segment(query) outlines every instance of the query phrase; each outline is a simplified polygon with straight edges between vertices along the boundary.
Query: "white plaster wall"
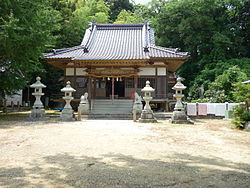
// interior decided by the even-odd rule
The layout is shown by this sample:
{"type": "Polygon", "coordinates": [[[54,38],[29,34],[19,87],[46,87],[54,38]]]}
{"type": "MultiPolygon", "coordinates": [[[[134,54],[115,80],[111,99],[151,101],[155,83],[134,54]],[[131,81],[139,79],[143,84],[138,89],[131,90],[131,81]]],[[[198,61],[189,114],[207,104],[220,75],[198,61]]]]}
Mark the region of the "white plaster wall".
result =
{"type": "Polygon", "coordinates": [[[164,67],[160,68],[157,68],[157,72],[159,76],[166,76],[166,68],[164,67]]]}
{"type": "Polygon", "coordinates": [[[120,69],[127,70],[134,70],[134,68],[128,67],[124,68],[126,67],[120,69]]]}
{"type": "Polygon", "coordinates": [[[87,69],[85,68],[76,68],[76,75],[79,76],[83,76],[87,74],[85,70],[87,69]]]}
{"type": "Polygon", "coordinates": [[[162,62],[154,62],[154,65],[166,65],[162,62]]]}
{"type": "Polygon", "coordinates": [[[17,105],[18,101],[19,101],[20,106],[22,103],[22,90],[18,90],[20,91],[17,91],[15,95],[11,95],[10,97],[10,95],[6,96],[6,105],[9,106],[11,105],[11,101],[13,101],[14,105],[17,105]]]}
{"type": "Polygon", "coordinates": [[[141,67],[139,68],[140,72],[139,71],[138,75],[145,76],[151,75],[155,75],[155,68],[153,67],[149,68],[141,67]]]}
{"type": "Polygon", "coordinates": [[[66,68],[66,76],[74,76],[74,68],[66,68]]]}

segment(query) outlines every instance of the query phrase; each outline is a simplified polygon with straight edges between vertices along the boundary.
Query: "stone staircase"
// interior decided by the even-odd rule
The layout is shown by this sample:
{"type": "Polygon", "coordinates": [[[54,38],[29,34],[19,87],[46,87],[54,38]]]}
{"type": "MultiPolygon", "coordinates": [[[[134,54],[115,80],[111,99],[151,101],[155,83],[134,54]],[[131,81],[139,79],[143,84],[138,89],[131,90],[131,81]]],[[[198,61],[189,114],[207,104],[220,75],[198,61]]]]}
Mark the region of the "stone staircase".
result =
{"type": "Polygon", "coordinates": [[[171,118],[173,113],[171,112],[158,112],[154,113],[155,118],[158,120],[167,120],[171,118]]]}
{"type": "Polygon", "coordinates": [[[92,100],[92,109],[89,115],[88,114],[88,119],[128,119],[132,120],[132,116],[133,100],[123,99],[114,99],[113,101],[109,99],[108,100],[104,99],[94,99],[96,100],[92,100]]]}

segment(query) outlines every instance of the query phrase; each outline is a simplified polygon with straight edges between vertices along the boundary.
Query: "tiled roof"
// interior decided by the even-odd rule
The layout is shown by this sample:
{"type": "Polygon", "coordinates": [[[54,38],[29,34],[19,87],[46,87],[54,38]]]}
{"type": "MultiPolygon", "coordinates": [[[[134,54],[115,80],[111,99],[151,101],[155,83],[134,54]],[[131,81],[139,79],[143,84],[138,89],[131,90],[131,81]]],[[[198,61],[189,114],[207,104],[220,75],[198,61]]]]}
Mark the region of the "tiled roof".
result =
{"type": "Polygon", "coordinates": [[[154,30],[150,27],[149,23],[140,23],[138,24],[91,24],[90,28],[86,30],[85,35],[82,41],[81,45],[70,48],[58,49],[50,53],[44,54],[46,59],[55,59],[68,58],[74,60],[82,60],[86,61],[91,60],[132,60],[156,58],[186,58],[188,57],[187,53],[179,52],[173,48],[164,48],[159,46],[155,46],[154,30]]]}

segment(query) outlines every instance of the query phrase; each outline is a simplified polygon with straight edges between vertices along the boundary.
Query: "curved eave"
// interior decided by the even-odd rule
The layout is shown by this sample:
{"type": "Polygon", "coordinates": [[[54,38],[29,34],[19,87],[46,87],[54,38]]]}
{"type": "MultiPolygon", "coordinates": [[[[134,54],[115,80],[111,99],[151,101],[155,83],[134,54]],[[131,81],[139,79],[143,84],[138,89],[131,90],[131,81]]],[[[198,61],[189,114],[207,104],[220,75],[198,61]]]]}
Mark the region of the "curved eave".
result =
{"type": "Polygon", "coordinates": [[[60,58],[62,59],[54,58],[55,59],[49,58],[44,58],[45,61],[54,66],[64,70],[68,65],[68,63],[74,63],[73,67],[77,65],[78,67],[85,66],[123,66],[121,65],[128,66],[146,66],[150,64],[153,65],[154,62],[163,62],[168,69],[169,71],[174,72],[189,58],[187,57],[183,57],[181,58],[160,58],[140,59],[130,59],[128,60],[124,59],[120,59],[114,60],[116,59],[110,60],[73,60],[70,58],[60,58]]]}

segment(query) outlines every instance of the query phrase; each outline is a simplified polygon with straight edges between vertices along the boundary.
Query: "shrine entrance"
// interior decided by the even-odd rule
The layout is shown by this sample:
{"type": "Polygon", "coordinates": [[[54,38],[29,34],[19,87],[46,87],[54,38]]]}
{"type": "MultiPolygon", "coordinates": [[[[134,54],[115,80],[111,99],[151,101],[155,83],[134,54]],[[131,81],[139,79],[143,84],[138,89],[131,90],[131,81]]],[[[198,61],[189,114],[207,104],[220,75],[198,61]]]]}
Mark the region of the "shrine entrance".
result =
{"type": "MultiPolygon", "coordinates": [[[[123,78],[123,80],[115,79],[113,85],[114,83],[113,87],[114,91],[113,95],[114,93],[114,98],[124,98],[125,96],[125,82],[123,78]]],[[[106,83],[106,97],[108,98],[112,98],[112,80],[107,80],[106,83]]]]}
{"type": "Polygon", "coordinates": [[[132,92],[133,94],[135,90],[134,88],[135,84],[134,84],[133,80],[132,80],[128,78],[133,78],[138,75],[139,70],[136,68],[130,68],[128,67],[123,69],[121,68],[108,67],[104,68],[89,68],[85,71],[87,72],[89,77],[91,78],[91,77],[95,78],[95,81],[94,88],[90,85],[92,87],[88,87],[88,93],[93,93],[93,95],[88,96],[92,96],[97,99],[105,98],[108,99],[120,99],[131,98],[132,92]]]}

